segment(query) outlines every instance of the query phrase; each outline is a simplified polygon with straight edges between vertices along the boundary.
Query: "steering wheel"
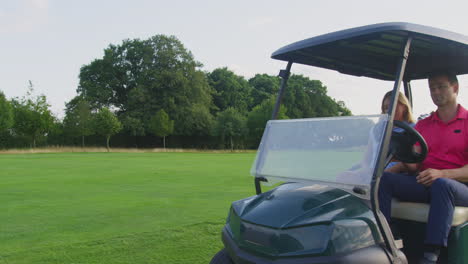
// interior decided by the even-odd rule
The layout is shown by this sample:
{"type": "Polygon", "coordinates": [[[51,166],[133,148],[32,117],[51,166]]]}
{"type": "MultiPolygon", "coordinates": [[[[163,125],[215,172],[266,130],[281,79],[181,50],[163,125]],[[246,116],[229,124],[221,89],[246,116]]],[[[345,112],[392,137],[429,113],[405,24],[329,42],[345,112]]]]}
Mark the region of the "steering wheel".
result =
{"type": "Polygon", "coordinates": [[[424,139],[418,131],[408,124],[402,121],[394,120],[394,127],[401,128],[401,132],[396,131],[392,131],[391,141],[389,146],[390,152],[396,159],[402,162],[409,163],[419,163],[423,161],[426,156],[428,151],[427,144],[424,139]],[[417,142],[421,148],[421,152],[419,153],[414,151],[413,147],[417,142]]]}

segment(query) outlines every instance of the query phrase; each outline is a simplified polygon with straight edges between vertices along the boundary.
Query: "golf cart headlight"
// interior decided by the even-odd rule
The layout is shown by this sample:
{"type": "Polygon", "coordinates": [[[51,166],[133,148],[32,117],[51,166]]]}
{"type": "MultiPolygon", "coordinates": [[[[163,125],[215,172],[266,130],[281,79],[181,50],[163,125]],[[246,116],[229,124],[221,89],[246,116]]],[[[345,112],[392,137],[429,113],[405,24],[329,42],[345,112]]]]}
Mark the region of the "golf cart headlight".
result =
{"type": "Polygon", "coordinates": [[[327,248],[332,230],[331,226],[325,225],[317,225],[313,226],[310,226],[290,229],[281,231],[273,242],[273,243],[278,250],[278,253],[284,256],[302,254],[316,254],[324,252],[327,248]]]}
{"type": "Polygon", "coordinates": [[[335,253],[344,253],[353,251],[376,244],[372,231],[368,224],[365,221],[357,219],[342,219],[334,222],[333,232],[330,243],[333,244],[333,248],[335,249],[335,253]]]}
{"type": "Polygon", "coordinates": [[[281,230],[252,224],[243,222],[241,229],[241,236],[240,240],[242,244],[249,248],[268,255],[293,256],[307,254],[318,254],[323,252],[327,249],[331,234],[333,230],[332,226],[326,225],[319,225],[295,228],[281,230]]]}

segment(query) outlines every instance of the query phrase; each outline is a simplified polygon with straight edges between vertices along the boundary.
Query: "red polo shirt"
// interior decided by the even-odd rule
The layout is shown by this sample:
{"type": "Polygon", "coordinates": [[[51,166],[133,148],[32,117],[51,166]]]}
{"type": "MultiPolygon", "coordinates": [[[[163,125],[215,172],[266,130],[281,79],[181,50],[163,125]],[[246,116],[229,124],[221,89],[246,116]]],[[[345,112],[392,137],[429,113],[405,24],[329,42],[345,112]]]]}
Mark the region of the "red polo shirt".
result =
{"type": "Polygon", "coordinates": [[[468,111],[464,109],[460,104],[458,108],[456,117],[447,123],[442,122],[438,116],[437,112],[433,112],[430,116],[420,121],[416,124],[415,129],[423,136],[427,143],[428,147],[428,154],[426,158],[422,163],[421,171],[422,171],[428,168],[439,169],[451,169],[463,167],[468,163],[468,111]]]}

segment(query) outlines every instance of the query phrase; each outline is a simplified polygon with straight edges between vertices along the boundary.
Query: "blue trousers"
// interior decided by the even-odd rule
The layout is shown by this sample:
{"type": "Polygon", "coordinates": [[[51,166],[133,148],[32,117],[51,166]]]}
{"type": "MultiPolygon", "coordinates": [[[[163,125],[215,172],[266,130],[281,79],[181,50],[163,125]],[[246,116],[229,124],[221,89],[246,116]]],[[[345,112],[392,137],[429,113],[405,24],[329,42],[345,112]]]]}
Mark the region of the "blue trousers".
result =
{"type": "Polygon", "coordinates": [[[430,207],[428,219],[426,227],[426,235],[424,243],[434,245],[447,246],[448,237],[450,230],[455,206],[468,206],[468,186],[455,180],[444,178],[439,178],[434,181],[431,186],[427,187],[416,182],[416,176],[404,174],[400,174],[384,173],[381,179],[379,191],[379,197],[380,209],[390,224],[391,222],[391,203],[392,197],[398,198],[399,200],[411,202],[429,203],[430,207]]]}

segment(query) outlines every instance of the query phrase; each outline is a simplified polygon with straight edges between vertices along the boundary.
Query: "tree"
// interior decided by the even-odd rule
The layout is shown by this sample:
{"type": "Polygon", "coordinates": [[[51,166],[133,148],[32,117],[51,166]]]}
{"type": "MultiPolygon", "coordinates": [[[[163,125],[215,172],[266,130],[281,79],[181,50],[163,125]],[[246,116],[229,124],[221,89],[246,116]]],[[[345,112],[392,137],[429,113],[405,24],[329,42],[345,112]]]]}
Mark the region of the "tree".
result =
{"type": "Polygon", "coordinates": [[[344,102],[340,100],[340,101],[335,102],[338,104],[338,115],[341,116],[350,116],[352,115],[351,111],[347,108],[344,102]]]}
{"type": "Polygon", "coordinates": [[[11,131],[8,130],[12,128],[14,120],[13,110],[11,105],[9,101],[5,98],[4,94],[0,91],[0,148],[2,147],[6,147],[7,145],[8,139],[11,138],[11,131]]]}
{"type": "Polygon", "coordinates": [[[94,124],[94,131],[98,134],[106,137],[106,147],[109,152],[110,147],[109,146],[110,137],[115,134],[119,132],[122,128],[122,125],[116,116],[107,108],[102,108],[96,115],[95,113],[94,124]]]}
{"type": "MultiPolygon", "coordinates": [[[[292,75],[289,79],[282,103],[288,110],[287,115],[291,118],[298,118],[317,117],[334,116],[351,115],[351,113],[342,101],[337,102],[332,98],[327,95],[327,88],[318,80],[312,80],[307,77],[300,75],[292,75]]],[[[274,95],[276,96],[279,90],[280,78],[275,76],[271,76],[266,74],[258,74],[249,80],[249,84],[253,87],[251,96],[253,100],[252,108],[274,95]]]]}
{"type": "Polygon", "coordinates": [[[49,108],[45,95],[33,96],[33,85],[30,80],[27,94],[20,99],[15,97],[12,101],[14,112],[14,124],[13,129],[16,134],[28,137],[31,141],[31,145],[34,149],[36,146],[36,142],[38,138],[46,136],[53,124],[54,119],[49,108]]]}
{"type": "Polygon", "coordinates": [[[139,147],[137,145],[136,137],[145,135],[145,131],[144,126],[140,119],[132,117],[131,115],[124,115],[121,117],[121,121],[123,126],[123,130],[128,132],[129,134],[135,138],[135,147],[139,147]]]}
{"type": "Polygon", "coordinates": [[[47,145],[53,145],[57,146],[62,145],[62,146],[66,144],[66,141],[67,137],[66,137],[64,125],[62,121],[55,117],[54,117],[52,125],[47,135],[47,145]]]}
{"type": "Polygon", "coordinates": [[[251,94],[252,102],[250,109],[260,104],[264,101],[270,98],[278,93],[281,81],[280,77],[263,74],[257,74],[248,81],[252,88],[251,94]]]}
{"type": "Polygon", "coordinates": [[[89,64],[81,67],[79,76],[80,82],[77,90],[79,96],[86,99],[91,104],[93,109],[100,109],[103,107],[109,107],[116,100],[113,96],[113,87],[117,83],[113,80],[117,77],[113,73],[111,67],[111,62],[105,58],[103,59],[96,59],[89,64]]]}
{"type": "Polygon", "coordinates": [[[338,104],[335,100],[327,95],[327,88],[318,80],[312,80],[307,77],[300,75],[292,75],[289,79],[287,88],[283,99],[283,103],[288,110],[286,114],[291,118],[325,117],[351,114],[351,112],[343,105],[338,104]]]}
{"type": "Polygon", "coordinates": [[[82,147],[86,146],[85,145],[85,137],[93,134],[92,120],[91,107],[89,103],[82,97],[76,96],[78,97],[73,98],[70,102],[66,104],[64,123],[65,128],[68,134],[81,137],[82,147]]]}
{"type": "Polygon", "coordinates": [[[162,137],[163,137],[163,143],[164,151],[166,146],[165,141],[165,137],[173,133],[174,127],[174,121],[169,119],[169,117],[166,112],[162,109],[161,108],[150,120],[149,127],[149,131],[157,136],[162,137]]]}
{"type": "Polygon", "coordinates": [[[80,71],[80,82],[77,92],[90,102],[92,107],[97,109],[103,105],[117,110],[118,116],[130,116],[139,120],[143,123],[147,123],[158,109],[165,109],[166,113],[174,120],[174,133],[181,135],[191,135],[196,128],[188,126],[190,119],[196,119],[196,109],[204,108],[200,111],[208,113],[213,106],[211,95],[212,91],[208,83],[205,73],[200,70],[201,63],[195,61],[190,51],[186,50],[182,43],[173,36],[157,35],[145,40],[136,39],[130,40],[125,40],[119,45],[109,45],[104,51],[104,57],[96,60],[82,67],[80,71]]]}
{"type": "MultiPolygon", "coordinates": [[[[265,100],[259,105],[253,108],[251,112],[249,112],[247,119],[247,125],[249,132],[250,137],[253,145],[257,146],[263,134],[267,121],[271,119],[271,117],[275,103],[275,99],[273,96],[269,99],[265,100]]],[[[278,115],[278,119],[288,119],[288,116],[286,114],[287,110],[285,106],[281,106],[278,115]]]]}
{"type": "Polygon", "coordinates": [[[13,126],[14,118],[11,104],[9,102],[6,98],[4,94],[0,90],[0,131],[2,132],[12,127],[13,126]]]}
{"type": "Polygon", "coordinates": [[[230,107],[225,110],[221,112],[219,112],[216,121],[215,129],[214,134],[220,137],[224,145],[226,139],[228,138],[231,151],[234,149],[234,141],[242,138],[247,135],[247,130],[246,119],[239,111],[232,107],[230,107]]]}
{"type": "Polygon", "coordinates": [[[216,91],[213,95],[213,100],[216,107],[218,111],[223,111],[230,107],[237,109],[240,113],[247,113],[248,110],[251,104],[251,88],[249,84],[243,77],[235,75],[234,73],[226,68],[218,68],[208,74],[208,80],[211,87],[216,91]]]}
{"type": "Polygon", "coordinates": [[[214,119],[213,116],[205,106],[200,104],[194,104],[183,111],[188,114],[182,119],[184,121],[178,125],[179,131],[182,131],[186,135],[211,135],[212,128],[214,123],[214,119]]]}

